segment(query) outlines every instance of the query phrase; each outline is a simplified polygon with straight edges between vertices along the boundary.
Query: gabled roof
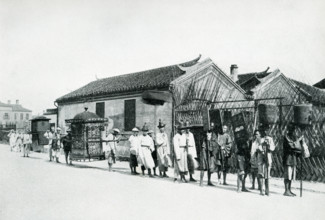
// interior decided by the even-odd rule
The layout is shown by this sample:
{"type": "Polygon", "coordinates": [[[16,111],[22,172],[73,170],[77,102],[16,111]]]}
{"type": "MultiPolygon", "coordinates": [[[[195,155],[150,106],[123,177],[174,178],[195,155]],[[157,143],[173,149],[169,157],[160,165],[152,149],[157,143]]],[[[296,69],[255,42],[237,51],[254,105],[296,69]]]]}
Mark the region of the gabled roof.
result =
{"type": "Polygon", "coordinates": [[[313,86],[318,88],[321,89],[325,89],[325,78],[315,84],[313,86]]]}
{"type": "MultiPolygon", "coordinates": [[[[289,82],[305,96],[307,97],[307,99],[315,104],[325,104],[325,91],[322,90],[311,85],[292,79],[285,77],[285,78],[289,80],[289,82]]],[[[254,73],[243,74],[239,74],[237,83],[241,86],[247,91],[248,87],[250,90],[259,84],[256,80],[263,81],[262,79],[266,77],[271,74],[271,72],[267,72],[268,68],[266,71],[254,73]],[[246,85],[250,85],[249,87],[246,85]]]]}
{"type": "Polygon", "coordinates": [[[269,66],[267,69],[261,72],[255,72],[242,74],[238,74],[238,80],[235,82],[239,85],[245,84],[246,83],[252,79],[254,78],[258,79],[263,78],[269,75],[272,72],[268,72],[269,68],[269,66]]]}
{"type": "Polygon", "coordinates": [[[290,79],[302,93],[307,93],[306,95],[309,99],[311,101],[314,103],[321,104],[325,104],[325,91],[322,90],[313,86],[309,85],[299,81],[292,79],[290,79]]]}
{"type": "Polygon", "coordinates": [[[132,92],[143,91],[151,89],[161,89],[168,88],[171,81],[185,73],[180,67],[188,67],[194,65],[198,62],[201,57],[201,54],[199,57],[193,60],[183,63],[149,70],[133,73],[100,79],[92,82],[80,88],[57,99],[56,102],[60,103],[65,102],[77,101],[81,99],[86,99],[92,97],[110,95],[116,95],[127,92],[132,92]]]}

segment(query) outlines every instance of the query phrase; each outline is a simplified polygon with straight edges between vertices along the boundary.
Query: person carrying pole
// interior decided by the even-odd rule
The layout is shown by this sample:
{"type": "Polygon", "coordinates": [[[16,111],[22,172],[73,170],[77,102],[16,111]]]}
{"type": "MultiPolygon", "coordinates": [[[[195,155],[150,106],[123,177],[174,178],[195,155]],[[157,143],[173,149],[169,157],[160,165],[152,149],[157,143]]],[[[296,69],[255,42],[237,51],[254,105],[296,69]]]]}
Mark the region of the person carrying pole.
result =
{"type": "Polygon", "coordinates": [[[291,190],[291,184],[293,180],[295,180],[296,176],[297,158],[302,153],[302,149],[301,142],[305,142],[303,136],[299,137],[298,137],[296,129],[296,125],[294,123],[290,123],[288,126],[288,130],[287,135],[284,136],[283,145],[283,155],[284,175],[284,179],[285,191],[283,195],[286,196],[297,196],[291,190]]]}
{"type": "Polygon", "coordinates": [[[216,171],[217,165],[217,160],[216,160],[218,148],[218,140],[217,136],[213,131],[214,125],[215,124],[211,123],[210,128],[206,133],[206,137],[205,135],[202,145],[202,147],[200,153],[200,165],[198,169],[200,170],[200,186],[203,186],[203,183],[204,171],[207,171],[208,178],[208,182],[207,185],[210,186],[214,186],[211,181],[211,174],[216,171]]]}

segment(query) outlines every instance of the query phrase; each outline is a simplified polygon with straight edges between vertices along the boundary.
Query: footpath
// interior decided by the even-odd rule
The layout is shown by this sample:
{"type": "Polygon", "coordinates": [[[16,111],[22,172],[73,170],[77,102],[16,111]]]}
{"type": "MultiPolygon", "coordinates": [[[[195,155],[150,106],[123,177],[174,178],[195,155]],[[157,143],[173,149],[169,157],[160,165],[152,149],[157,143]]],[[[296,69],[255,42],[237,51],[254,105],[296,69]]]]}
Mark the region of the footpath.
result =
{"type": "MultiPolygon", "coordinates": [[[[95,160],[91,161],[87,160],[84,162],[77,161],[73,161],[73,165],[66,165],[64,155],[61,155],[59,160],[61,165],[69,166],[73,166],[76,168],[89,168],[98,169],[109,172],[108,169],[107,160],[95,160]]],[[[325,183],[316,182],[308,181],[303,181],[303,192],[307,192],[320,193],[325,195],[325,183]]],[[[130,175],[129,163],[126,161],[117,161],[113,166],[113,172],[117,172],[120,173],[130,175]]],[[[227,181],[230,186],[223,186],[217,185],[217,175],[213,173],[212,178],[212,183],[219,187],[223,188],[230,187],[234,188],[237,184],[237,175],[233,174],[227,174],[227,181]]],[[[278,178],[272,177],[270,181],[270,189],[279,193],[284,192],[284,187],[283,178],[278,178]]],[[[34,158],[38,158],[44,160],[44,162],[49,160],[48,153],[43,153],[31,152],[30,156],[34,158]]],[[[293,181],[292,186],[293,191],[299,196],[300,184],[300,180],[295,180],[297,181],[293,181]]],[[[167,173],[171,182],[173,183],[174,169],[170,167],[167,173]]],[[[198,182],[190,184],[195,184],[199,185],[200,171],[196,171],[194,177],[198,182]]],[[[246,181],[246,185],[247,189],[251,187],[251,180],[247,177],[246,181]]],[[[10,151],[9,145],[1,143],[0,148],[6,148],[10,151]]],[[[11,152],[19,157],[22,153],[20,152],[11,152]]],[[[206,186],[206,173],[205,175],[204,183],[206,186]]],[[[140,173],[140,169],[136,170],[140,173]]],[[[254,185],[257,186],[257,181],[254,185]]],[[[55,164],[57,162],[51,162],[55,164]]],[[[160,178],[159,176],[155,178],[160,178]]],[[[144,176],[147,177],[147,175],[144,176]]],[[[257,191],[258,190],[252,190],[257,191]]]]}

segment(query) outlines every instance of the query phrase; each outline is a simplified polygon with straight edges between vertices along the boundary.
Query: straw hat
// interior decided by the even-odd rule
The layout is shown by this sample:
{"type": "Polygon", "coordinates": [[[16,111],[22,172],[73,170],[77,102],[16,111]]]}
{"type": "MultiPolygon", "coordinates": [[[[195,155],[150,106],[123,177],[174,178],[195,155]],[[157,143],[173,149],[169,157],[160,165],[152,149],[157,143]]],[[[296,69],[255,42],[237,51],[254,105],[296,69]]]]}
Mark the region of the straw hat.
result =
{"type": "Polygon", "coordinates": [[[146,133],[150,134],[154,133],[153,130],[150,130],[146,133]]]}
{"type": "Polygon", "coordinates": [[[134,132],[139,132],[139,129],[136,127],[131,130],[134,132]]]}
{"type": "Polygon", "coordinates": [[[120,130],[116,128],[114,128],[113,131],[115,133],[120,133],[120,130]]]}

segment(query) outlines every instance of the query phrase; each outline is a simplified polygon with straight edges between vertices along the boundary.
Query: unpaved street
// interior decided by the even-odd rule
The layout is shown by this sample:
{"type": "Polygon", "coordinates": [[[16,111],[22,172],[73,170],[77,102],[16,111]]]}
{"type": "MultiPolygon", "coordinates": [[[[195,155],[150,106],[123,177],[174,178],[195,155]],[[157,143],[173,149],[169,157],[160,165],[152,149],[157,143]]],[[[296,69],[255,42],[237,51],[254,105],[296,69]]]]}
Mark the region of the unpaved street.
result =
{"type": "MultiPolygon", "coordinates": [[[[282,196],[281,180],[273,180],[270,197],[259,196],[257,191],[249,193],[236,193],[235,188],[235,175],[229,175],[229,186],[199,187],[197,183],[182,184],[173,182],[172,178],[166,179],[137,176],[131,176],[126,162],[118,162],[115,166],[115,172],[108,172],[106,168],[106,161],[76,163],[72,166],[68,166],[63,163],[58,164],[49,161],[45,154],[32,153],[29,158],[24,158],[18,153],[9,152],[9,146],[0,144],[0,220],[13,219],[106,219],[206,219],[260,219],[262,215],[264,219],[325,219],[325,213],[324,209],[325,201],[324,184],[305,184],[310,190],[304,191],[303,197],[291,198],[282,196]],[[312,192],[314,187],[317,192],[312,192]]],[[[173,173],[171,169],[168,174],[171,178],[173,173]]],[[[217,176],[213,175],[214,184],[217,176]]],[[[199,179],[198,171],[195,178],[199,179]]],[[[298,181],[293,186],[298,187],[298,181]]],[[[299,190],[295,189],[296,194],[299,190]]]]}

